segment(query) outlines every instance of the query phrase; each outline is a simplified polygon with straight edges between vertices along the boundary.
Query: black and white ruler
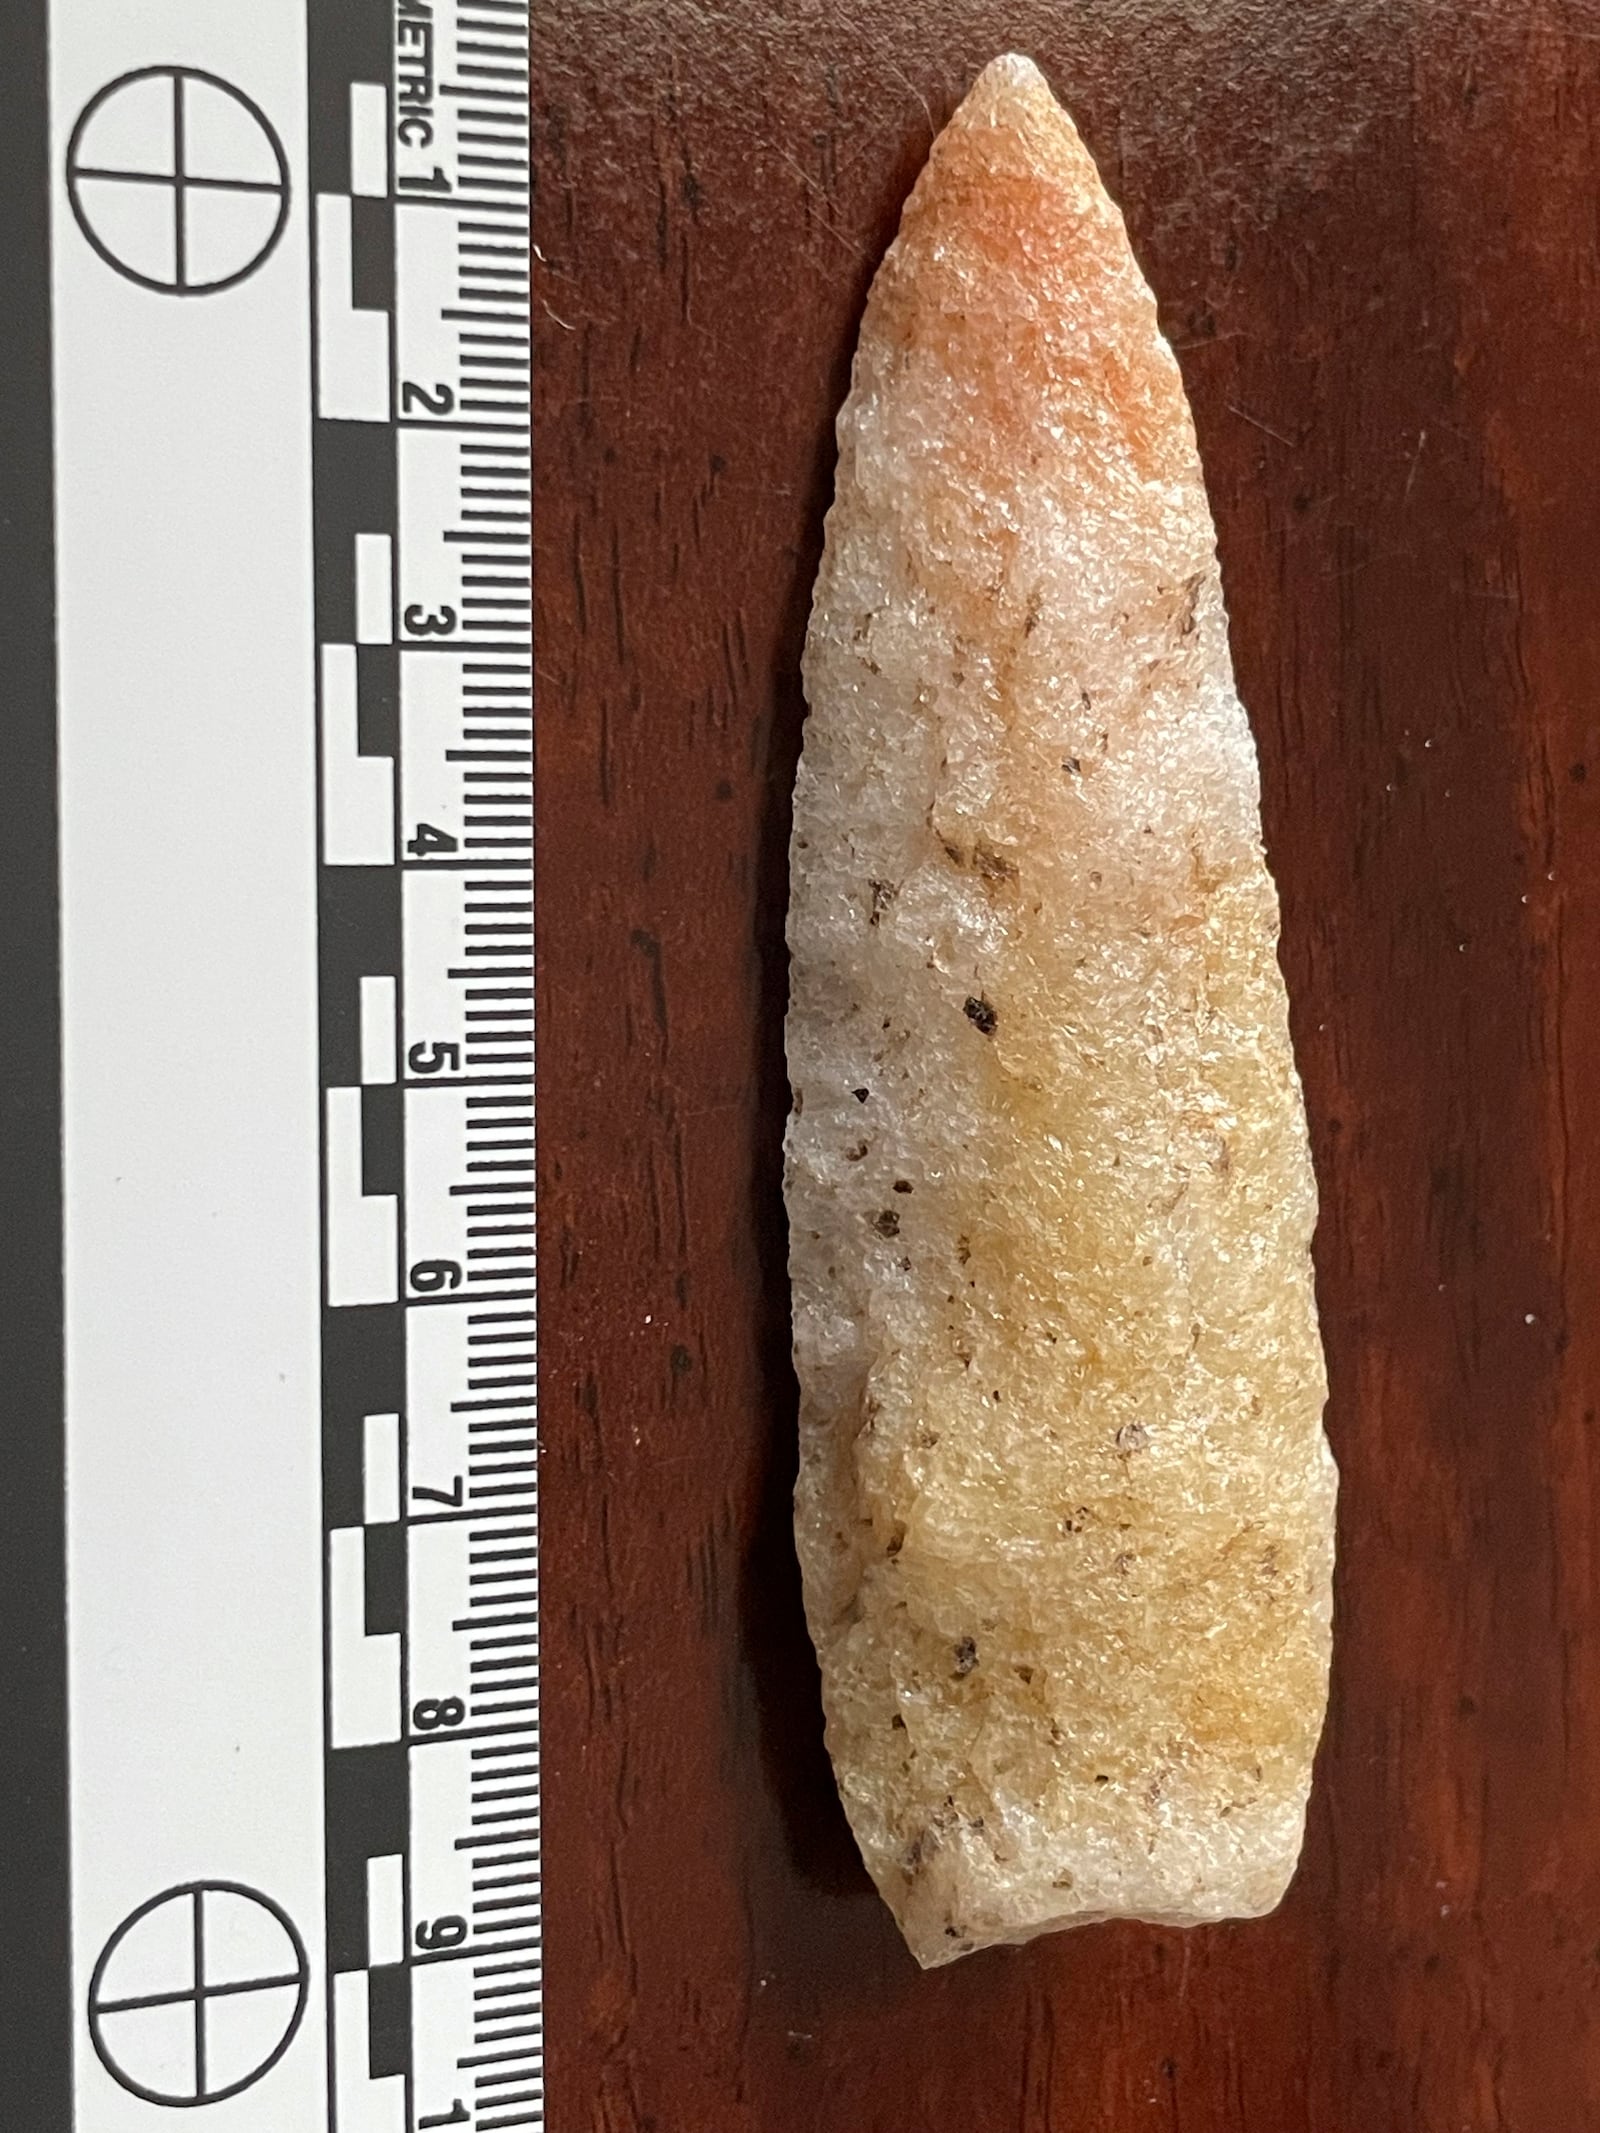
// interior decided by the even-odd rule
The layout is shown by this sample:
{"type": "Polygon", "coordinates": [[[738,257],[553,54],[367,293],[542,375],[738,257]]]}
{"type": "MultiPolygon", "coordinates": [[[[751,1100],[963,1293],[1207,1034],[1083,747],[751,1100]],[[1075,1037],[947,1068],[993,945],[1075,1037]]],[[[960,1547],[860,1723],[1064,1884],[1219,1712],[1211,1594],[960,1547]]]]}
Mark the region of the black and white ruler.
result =
{"type": "Polygon", "coordinates": [[[146,2133],[188,2108],[222,2133],[501,2133],[544,2126],[536,1430],[528,39],[523,0],[49,0],[47,60],[61,1060],[70,2117],[34,2107],[34,2132],[146,2133]]]}

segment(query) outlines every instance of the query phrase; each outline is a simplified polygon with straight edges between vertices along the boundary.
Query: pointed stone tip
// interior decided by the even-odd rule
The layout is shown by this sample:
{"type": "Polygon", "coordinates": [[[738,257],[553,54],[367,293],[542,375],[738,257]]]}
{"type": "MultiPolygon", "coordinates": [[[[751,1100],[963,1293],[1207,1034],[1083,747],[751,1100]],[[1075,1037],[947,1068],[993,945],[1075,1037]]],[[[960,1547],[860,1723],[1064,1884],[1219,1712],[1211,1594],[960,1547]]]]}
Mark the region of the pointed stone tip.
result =
{"type": "Polygon", "coordinates": [[[946,131],[952,142],[1011,136],[1031,156],[1048,162],[1063,158],[1076,162],[1084,152],[1075,124],[1038,65],[1025,54],[1010,52],[997,56],[984,67],[953,114],[946,131]]]}
{"type": "Polygon", "coordinates": [[[1193,432],[1175,360],[1160,333],[1154,299],[1134,257],[1121,211],[1100,176],[1091,148],[1031,57],[1009,51],[988,62],[931,147],[869,296],[840,438],[882,391],[897,406],[904,353],[914,349],[929,367],[913,391],[930,390],[929,377],[959,381],[968,397],[952,435],[980,417],[985,451],[1016,453],[1019,470],[1036,463],[1034,440],[1042,425],[1057,424],[1051,435],[1116,437],[1133,479],[1198,481],[1193,432]]]}
{"type": "Polygon", "coordinates": [[[1025,54],[1013,51],[998,55],[984,67],[976,78],[974,87],[990,84],[997,88],[1003,87],[1033,91],[1042,88],[1049,93],[1047,80],[1037,63],[1025,54]]]}
{"type": "Polygon", "coordinates": [[[1028,56],[1014,51],[997,56],[980,71],[958,111],[958,116],[967,113],[992,117],[1008,107],[1044,104],[1058,113],[1061,109],[1040,67],[1028,56]]]}

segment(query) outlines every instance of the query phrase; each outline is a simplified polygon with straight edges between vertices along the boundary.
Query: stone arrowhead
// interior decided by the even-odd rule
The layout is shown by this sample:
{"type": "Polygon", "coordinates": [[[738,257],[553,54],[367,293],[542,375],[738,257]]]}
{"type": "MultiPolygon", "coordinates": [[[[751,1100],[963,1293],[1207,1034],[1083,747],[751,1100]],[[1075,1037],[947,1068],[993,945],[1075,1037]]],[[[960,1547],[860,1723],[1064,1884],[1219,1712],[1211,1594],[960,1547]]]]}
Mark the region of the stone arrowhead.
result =
{"type": "Polygon", "coordinates": [[[786,1164],[802,1438],[796,1526],[836,1773],[866,1863],[920,1963],[1108,1916],[1186,1923],[1262,1912],[1278,1901],[1296,1863],[1328,1672],[1335,1471],[1320,1426],[1325,1387],[1308,1252],[1316,1202],[1277,953],[1277,902],[1261,849],[1255,748],[1233,685],[1213,532],[1185,393],[1121,222],[1075,129],[1030,61],[1005,56],[988,67],[936,143],[870,294],[839,432],[839,468],[804,664],[810,711],[794,804],[788,1045],[794,1101],[786,1164]]]}

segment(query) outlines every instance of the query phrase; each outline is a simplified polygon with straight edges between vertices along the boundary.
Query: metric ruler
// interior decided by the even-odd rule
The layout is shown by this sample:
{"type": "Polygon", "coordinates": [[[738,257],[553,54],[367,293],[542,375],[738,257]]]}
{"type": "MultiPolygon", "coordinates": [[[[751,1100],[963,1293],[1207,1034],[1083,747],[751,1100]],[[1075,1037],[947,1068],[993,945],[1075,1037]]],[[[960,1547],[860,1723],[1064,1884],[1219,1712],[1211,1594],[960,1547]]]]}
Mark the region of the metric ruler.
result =
{"type": "Polygon", "coordinates": [[[67,1753],[72,2023],[70,2118],[35,2111],[38,2132],[137,2133],[199,2108],[220,2133],[501,2133],[544,2126],[537,1485],[528,22],[519,0],[49,0],[48,26],[52,427],[59,829],[67,1753]]]}

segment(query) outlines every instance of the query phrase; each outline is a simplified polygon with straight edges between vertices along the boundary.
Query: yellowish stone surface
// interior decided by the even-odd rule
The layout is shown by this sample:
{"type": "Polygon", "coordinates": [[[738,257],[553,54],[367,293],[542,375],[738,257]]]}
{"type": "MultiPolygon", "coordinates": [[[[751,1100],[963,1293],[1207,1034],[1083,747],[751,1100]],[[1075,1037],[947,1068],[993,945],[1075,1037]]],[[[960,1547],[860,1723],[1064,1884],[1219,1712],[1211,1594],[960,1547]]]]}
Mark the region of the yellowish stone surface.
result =
{"type": "Polygon", "coordinates": [[[795,798],[788,1045],[795,1104],[786,1150],[796,1355],[803,1396],[797,1534],[838,1782],[867,1865],[920,1963],[1110,1915],[1191,1922],[1267,1911],[1293,1873],[1326,1691],[1335,1472],[1320,1426],[1325,1387],[1308,1252],[1316,1201],[1276,950],[1278,907],[1260,844],[1256,755],[1232,681],[1214,540],[1186,398],[1122,222],[1073,126],[1029,61],[995,60],[937,141],[870,296],[839,434],[840,466],[806,653],[809,719],[795,798]]]}

